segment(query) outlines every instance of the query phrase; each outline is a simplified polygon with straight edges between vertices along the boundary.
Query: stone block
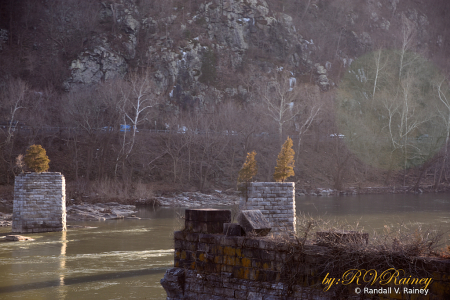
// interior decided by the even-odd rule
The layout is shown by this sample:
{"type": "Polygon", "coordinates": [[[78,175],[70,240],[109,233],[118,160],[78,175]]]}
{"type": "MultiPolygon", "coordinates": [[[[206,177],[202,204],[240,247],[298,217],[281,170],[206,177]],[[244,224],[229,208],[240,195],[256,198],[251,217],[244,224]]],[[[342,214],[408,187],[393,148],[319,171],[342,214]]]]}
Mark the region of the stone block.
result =
{"type": "Polygon", "coordinates": [[[230,222],[231,218],[231,210],[223,209],[212,209],[206,208],[208,209],[186,209],[185,214],[185,219],[188,220],[192,221],[211,222],[223,221],[223,223],[226,222],[230,222]]]}
{"type": "Polygon", "coordinates": [[[245,235],[245,233],[243,229],[239,224],[231,223],[224,223],[223,226],[223,234],[227,236],[241,236],[245,235]]]}
{"type": "Polygon", "coordinates": [[[271,230],[271,226],[268,220],[263,215],[260,210],[242,210],[238,216],[238,223],[243,229],[247,235],[251,235],[264,236],[268,234],[271,230]]]}
{"type": "Polygon", "coordinates": [[[185,229],[192,232],[199,233],[223,233],[223,224],[231,221],[231,211],[222,209],[187,209],[185,212],[185,229]]]}
{"type": "Polygon", "coordinates": [[[223,226],[224,222],[223,221],[211,222],[207,222],[195,221],[185,220],[185,229],[188,231],[196,233],[222,233],[223,231],[223,226]]]}

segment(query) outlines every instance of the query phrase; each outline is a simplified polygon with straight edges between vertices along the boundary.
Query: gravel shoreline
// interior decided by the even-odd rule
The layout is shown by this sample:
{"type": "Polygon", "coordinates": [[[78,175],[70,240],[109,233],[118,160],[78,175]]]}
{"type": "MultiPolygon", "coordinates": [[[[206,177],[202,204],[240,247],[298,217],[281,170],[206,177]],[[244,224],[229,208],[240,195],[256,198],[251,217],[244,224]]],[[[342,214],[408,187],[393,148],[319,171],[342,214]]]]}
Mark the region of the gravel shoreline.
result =
{"type": "Polygon", "coordinates": [[[197,207],[220,206],[227,206],[238,205],[240,197],[238,193],[227,193],[217,192],[213,194],[205,194],[198,192],[184,192],[179,194],[170,196],[162,197],[154,197],[150,199],[146,200],[140,200],[136,201],[136,205],[139,206],[150,205],[168,207],[197,207]]]}

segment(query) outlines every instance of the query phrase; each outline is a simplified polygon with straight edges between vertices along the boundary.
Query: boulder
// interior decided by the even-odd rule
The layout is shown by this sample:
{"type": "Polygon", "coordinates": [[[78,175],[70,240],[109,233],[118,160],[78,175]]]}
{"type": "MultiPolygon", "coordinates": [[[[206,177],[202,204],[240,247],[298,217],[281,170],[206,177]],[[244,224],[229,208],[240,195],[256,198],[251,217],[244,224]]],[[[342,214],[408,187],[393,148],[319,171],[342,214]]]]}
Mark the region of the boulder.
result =
{"type": "Polygon", "coordinates": [[[19,235],[8,235],[4,238],[7,240],[12,241],[34,241],[34,239],[27,237],[19,235]]]}
{"type": "Polygon", "coordinates": [[[238,216],[238,223],[243,229],[246,235],[250,235],[265,236],[271,231],[271,227],[270,223],[264,216],[260,210],[242,210],[238,216]]]}
{"type": "Polygon", "coordinates": [[[160,283],[166,291],[168,299],[184,299],[184,289],[185,277],[185,273],[184,269],[178,268],[171,268],[166,271],[164,278],[160,280],[160,283]]]}

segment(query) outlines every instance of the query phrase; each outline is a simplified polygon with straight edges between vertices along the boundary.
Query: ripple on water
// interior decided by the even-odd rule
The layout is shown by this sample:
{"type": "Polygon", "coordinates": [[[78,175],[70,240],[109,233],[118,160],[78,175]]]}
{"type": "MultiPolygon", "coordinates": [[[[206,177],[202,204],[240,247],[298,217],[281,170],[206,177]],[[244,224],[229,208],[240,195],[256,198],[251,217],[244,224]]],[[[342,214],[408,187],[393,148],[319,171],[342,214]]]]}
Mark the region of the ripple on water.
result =
{"type": "Polygon", "coordinates": [[[450,201],[445,199],[436,199],[433,201],[440,203],[450,203],[450,201]]]}
{"type": "Polygon", "coordinates": [[[136,259],[141,259],[160,256],[173,255],[175,249],[164,249],[160,250],[155,250],[133,251],[114,251],[97,253],[77,254],[74,256],[68,258],[78,259],[83,258],[98,258],[115,257],[119,257],[123,259],[129,260],[136,259]]]}
{"type": "MultiPolygon", "coordinates": [[[[129,233],[136,234],[143,233],[153,231],[153,229],[151,228],[135,228],[137,229],[133,229],[115,230],[109,230],[108,229],[107,234],[116,233],[124,233],[131,234],[129,233]]],[[[105,234],[105,231],[86,231],[86,233],[93,234],[105,234]]]]}
{"type": "Polygon", "coordinates": [[[0,265],[19,264],[23,265],[30,264],[44,264],[60,262],[62,260],[68,262],[73,261],[77,261],[81,259],[85,259],[89,260],[102,258],[105,259],[109,259],[115,263],[126,263],[132,261],[137,261],[150,258],[172,256],[174,252],[174,249],[161,249],[159,250],[129,251],[115,251],[95,253],[68,255],[39,256],[35,255],[31,256],[26,255],[18,257],[0,257],[0,265]]]}
{"type": "Polygon", "coordinates": [[[78,289],[79,292],[84,292],[88,291],[97,290],[107,287],[119,284],[119,282],[114,282],[108,281],[110,282],[99,282],[86,284],[84,287],[78,289]]]}

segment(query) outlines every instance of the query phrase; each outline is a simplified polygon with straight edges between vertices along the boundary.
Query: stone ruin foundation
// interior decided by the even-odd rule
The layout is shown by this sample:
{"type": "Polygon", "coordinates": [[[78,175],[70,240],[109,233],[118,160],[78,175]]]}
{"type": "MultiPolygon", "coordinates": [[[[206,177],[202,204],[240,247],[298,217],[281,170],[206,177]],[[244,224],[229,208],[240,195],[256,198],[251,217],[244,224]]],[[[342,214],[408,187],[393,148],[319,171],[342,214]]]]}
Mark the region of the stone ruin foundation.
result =
{"type": "Polygon", "coordinates": [[[272,226],[271,233],[296,233],[295,193],[295,182],[254,182],[249,184],[247,191],[247,199],[242,199],[239,206],[241,210],[260,210],[264,216],[268,219],[272,226]]]}
{"type": "MultiPolygon", "coordinates": [[[[363,284],[355,280],[346,284],[339,283],[344,273],[336,273],[334,265],[340,265],[342,260],[349,259],[344,252],[336,252],[335,243],[368,243],[368,234],[345,231],[316,232],[317,244],[300,244],[298,239],[251,235],[243,236],[218,233],[220,227],[219,223],[228,222],[231,215],[230,211],[210,209],[186,210],[186,229],[174,232],[174,267],[167,270],[160,282],[167,294],[167,300],[292,300],[373,299],[424,299],[433,300],[450,299],[450,259],[415,257],[409,264],[410,268],[422,268],[428,275],[419,280],[428,280],[429,295],[411,295],[404,291],[405,287],[418,290],[425,284],[394,284],[386,285],[380,282],[363,284]],[[377,296],[378,292],[360,293],[363,288],[367,288],[386,291],[377,296]],[[400,292],[395,291],[392,287],[397,287],[400,292]]],[[[362,266],[377,267],[380,272],[394,268],[391,261],[387,261],[383,264],[374,264],[373,256],[361,256],[358,262],[362,266]]],[[[224,232],[228,233],[227,223],[223,223],[224,232]]]]}
{"type": "Polygon", "coordinates": [[[15,177],[13,211],[12,232],[19,233],[26,233],[66,231],[66,213],[65,178],[60,172],[45,172],[43,173],[31,173],[21,174],[15,177]]]}

